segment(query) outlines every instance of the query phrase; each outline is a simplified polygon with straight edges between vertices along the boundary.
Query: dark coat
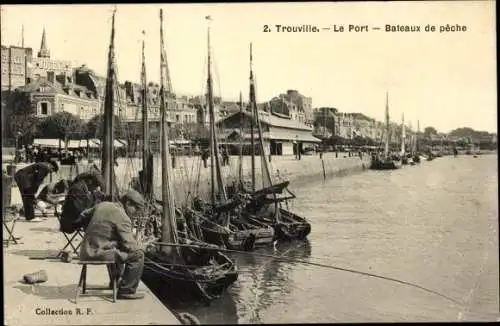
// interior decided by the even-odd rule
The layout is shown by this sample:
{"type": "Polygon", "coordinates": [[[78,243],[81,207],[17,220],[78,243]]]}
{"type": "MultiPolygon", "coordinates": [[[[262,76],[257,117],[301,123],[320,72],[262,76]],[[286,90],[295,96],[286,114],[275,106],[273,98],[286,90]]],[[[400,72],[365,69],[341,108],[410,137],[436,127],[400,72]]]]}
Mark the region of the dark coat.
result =
{"type": "Polygon", "coordinates": [[[130,219],[123,208],[119,203],[111,202],[103,202],[98,204],[83,214],[89,220],[82,243],[80,251],[80,260],[116,260],[122,262],[127,260],[129,254],[139,250],[137,243],[133,235],[132,224],[130,219]]]}
{"type": "Polygon", "coordinates": [[[90,171],[82,173],[75,177],[72,183],[71,183],[62,208],[60,223],[60,231],[67,233],[73,233],[78,229],[84,227],[84,225],[75,222],[83,211],[92,207],[98,202],[102,200],[95,192],[96,186],[104,187],[104,182],[102,176],[97,172],[90,171]]]}
{"type": "Polygon", "coordinates": [[[30,192],[35,194],[45,178],[49,175],[52,170],[49,165],[49,163],[42,162],[38,163],[34,163],[19,170],[15,173],[14,178],[21,192],[30,192]]]}

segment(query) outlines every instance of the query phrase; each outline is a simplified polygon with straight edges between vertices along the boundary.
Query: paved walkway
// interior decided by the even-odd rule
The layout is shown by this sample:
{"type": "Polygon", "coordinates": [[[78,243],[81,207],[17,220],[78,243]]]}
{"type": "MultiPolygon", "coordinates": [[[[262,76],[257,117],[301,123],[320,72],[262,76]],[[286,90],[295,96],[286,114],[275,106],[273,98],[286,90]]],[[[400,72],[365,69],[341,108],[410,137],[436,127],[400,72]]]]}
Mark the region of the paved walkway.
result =
{"type": "MultiPolygon", "coordinates": [[[[58,231],[58,219],[51,217],[38,223],[18,221],[15,228],[15,235],[21,237],[22,244],[12,244],[3,250],[4,282],[4,315],[5,325],[122,325],[181,324],[178,320],[151,292],[141,281],[139,289],[147,294],[143,300],[119,300],[115,303],[112,302],[112,290],[98,291],[98,296],[86,296],[80,297],[78,304],[74,303],[77,285],[81,269],[77,262],[65,263],[55,259],[38,260],[30,258],[55,256],[65,243],[64,235],[58,231]],[[48,274],[48,281],[35,285],[29,285],[22,283],[22,276],[29,273],[37,272],[43,268],[48,274]]],[[[89,266],[87,280],[89,287],[107,287],[109,280],[105,266],[89,266]]]]}

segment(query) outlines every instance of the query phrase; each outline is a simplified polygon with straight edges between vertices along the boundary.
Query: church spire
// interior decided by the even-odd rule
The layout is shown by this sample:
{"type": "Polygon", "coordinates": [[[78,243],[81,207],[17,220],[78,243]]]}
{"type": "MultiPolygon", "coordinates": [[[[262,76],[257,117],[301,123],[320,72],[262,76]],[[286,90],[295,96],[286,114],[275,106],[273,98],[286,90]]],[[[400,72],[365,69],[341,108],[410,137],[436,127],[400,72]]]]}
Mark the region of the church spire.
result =
{"type": "Polygon", "coordinates": [[[41,58],[50,58],[50,52],[47,47],[46,40],[46,36],[45,29],[44,27],[43,31],[41,43],[40,50],[38,53],[38,57],[41,58]]]}

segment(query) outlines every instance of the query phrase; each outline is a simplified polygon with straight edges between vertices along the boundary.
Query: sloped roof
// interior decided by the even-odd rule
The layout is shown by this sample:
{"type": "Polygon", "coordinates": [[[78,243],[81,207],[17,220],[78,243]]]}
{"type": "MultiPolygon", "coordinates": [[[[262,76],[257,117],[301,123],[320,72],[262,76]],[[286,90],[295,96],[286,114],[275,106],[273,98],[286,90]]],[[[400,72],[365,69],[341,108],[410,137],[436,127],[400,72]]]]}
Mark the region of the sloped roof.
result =
{"type": "MultiPolygon", "coordinates": [[[[312,131],[312,128],[298,121],[294,120],[280,118],[265,112],[260,111],[259,116],[261,123],[263,123],[271,126],[291,129],[300,130],[312,131]]],[[[252,118],[251,112],[246,111],[238,112],[232,114],[217,121],[217,124],[220,124],[226,120],[234,117],[240,114],[247,116],[248,118],[252,118]]]]}

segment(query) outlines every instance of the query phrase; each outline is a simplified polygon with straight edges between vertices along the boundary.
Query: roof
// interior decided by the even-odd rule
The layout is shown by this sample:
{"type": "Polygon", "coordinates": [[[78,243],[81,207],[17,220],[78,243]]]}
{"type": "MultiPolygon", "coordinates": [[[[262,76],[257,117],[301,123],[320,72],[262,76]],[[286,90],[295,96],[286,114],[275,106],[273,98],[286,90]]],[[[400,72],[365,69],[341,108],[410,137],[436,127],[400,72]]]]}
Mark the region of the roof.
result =
{"type": "MultiPolygon", "coordinates": [[[[271,126],[284,128],[298,130],[302,130],[312,132],[312,128],[298,121],[289,119],[280,118],[276,116],[269,114],[270,113],[259,111],[259,118],[262,123],[271,126]]],[[[229,119],[235,118],[240,114],[242,114],[249,118],[253,118],[252,117],[251,113],[247,111],[240,112],[236,112],[216,122],[220,124],[229,119]]]]}

